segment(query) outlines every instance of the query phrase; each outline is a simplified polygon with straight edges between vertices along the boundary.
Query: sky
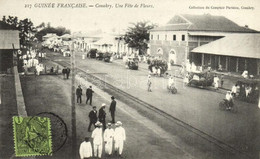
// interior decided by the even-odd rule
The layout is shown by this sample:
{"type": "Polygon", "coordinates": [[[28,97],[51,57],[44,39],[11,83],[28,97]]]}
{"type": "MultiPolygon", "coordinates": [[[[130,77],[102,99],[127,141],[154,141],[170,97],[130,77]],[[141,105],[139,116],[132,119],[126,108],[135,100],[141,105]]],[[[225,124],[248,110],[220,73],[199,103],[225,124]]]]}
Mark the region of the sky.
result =
{"type": "Polygon", "coordinates": [[[159,25],[165,25],[175,14],[208,14],[225,16],[239,25],[243,26],[247,25],[251,28],[260,31],[260,24],[259,20],[260,14],[260,0],[160,0],[162,1],[156,0],[0,0],[0,17],[7,15],[18,16],[19,19],[30,18],[35,25],[38,25],[42,22],[50,22],[52,26],[63,26],[69,29],[73,32],[79,31],[84,32],[100,29],[106,32],[111,32],[113,29],[120,33],[128,27],[132,22],[145,21],[150,21],[159,25]],[[67,3],[83,4],[88,5],[92,5],[95,7],[89,8],[64,8],[67,3]],[[54,3],[55,7],[53,8],[44,8],[38,6],[50,4],[48,3],[54,3]],[[150,8],[140,8],[141,3],[142,4],[153,6],[150,8]],[[112,5],[114,8],[98,7],[101,5],[112,5]],[[124,4],[130,4],[134,6],[126,8],[124,4]],[[58,3],[63,4],[63,8],[58,7],[58,3]],[[124,6],[121,8],[115,8],[119,4],[124,6]],[[246,7],[251,9],[241,9],[246,7]],[[134,8],[135,4],[139,7],[134,8]],[[31,9],[27,7],[31,5],[31,9]],[[210,8],[206,10],[206,6],[210,8]],[[223,7],[221,9],[217,7],[223,7]]]}

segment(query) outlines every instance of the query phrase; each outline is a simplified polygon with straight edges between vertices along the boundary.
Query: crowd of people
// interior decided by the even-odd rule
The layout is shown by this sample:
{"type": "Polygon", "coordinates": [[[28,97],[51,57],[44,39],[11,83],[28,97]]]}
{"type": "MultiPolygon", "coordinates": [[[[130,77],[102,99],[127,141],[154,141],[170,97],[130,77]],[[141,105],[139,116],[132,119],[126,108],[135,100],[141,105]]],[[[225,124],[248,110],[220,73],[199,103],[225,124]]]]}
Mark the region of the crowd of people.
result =
{"type": "MultiPolygon", "coordinates": [[[[122,126],[122,122],[118,121],[116,122],[115,118],[116,106],[117,103],[114,96],[111,96],[111,103],[109,109],[112,121],[108,123],[106,123],[106,118],[107,114],[106,111],[106,107],[107,107],[105,103],[102,104],[99,110],[98,111],[96,106],[92,106],[92,110],[90,111],[88,115],[89,119],[88,132],[91,132],[91,127],[94,126],[94,130],[92,131],[91,138],[90,137],[86,137],[84,142],[80,145],[80,149],[79,151],[81,159],[86,158],[96,157],[101,158],[102,156],[102,152],[103,146],[104,144],[105,151],[105,155],[111,156],[114,151],[114,154],[120,156],[122,155],[125,138],[125,130],[122,126]],[[113,123],[115,127],[115,129],[113,129],[113,128],[113,123]],[[114,146],[114,150],[113,152],[113,148],[114,146]]],[[[87,105],[89,100],[91,106],[92,104],[92,99],[94,91],[92,90],[92,86],[89,86],[86,90],[86,103],[87,105]]],[[[81,85],[80,84],[76,90],[77,102],[77,103],[81,104],[82,103],[82,99],[83,91],[81,87],[81,85]]]]}
{"type": "Polygon", "coordinates": [[[164,60],[154,59],[152,60],[151,60],[148,67],[150,74],[161,76],[168,70],[168,65],[166,61],[164,60]]]}

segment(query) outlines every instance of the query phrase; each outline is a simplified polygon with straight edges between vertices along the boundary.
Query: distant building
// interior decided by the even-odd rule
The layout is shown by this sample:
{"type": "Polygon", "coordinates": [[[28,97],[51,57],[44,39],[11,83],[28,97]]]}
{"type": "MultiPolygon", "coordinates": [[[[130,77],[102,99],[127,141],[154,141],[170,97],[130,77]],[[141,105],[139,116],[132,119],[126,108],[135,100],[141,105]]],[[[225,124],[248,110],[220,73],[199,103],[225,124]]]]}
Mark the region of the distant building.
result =
{"type": "Polygon", "coordinates": [[[186,62],[187,59],[191,60],[193,60],[192,55],[190,51],[197,47],[201,46],[210,42],[214,41],[231,34],[238,34],[251,33],[258,33],[258,32],[247,27],[242,27],[228,19],[223,16],[213,16],[208,14],[200,15],[190,15],[184,14],[175,16],[164,26],[155,28],[150,31],[150,41],[149,46],[150,50],[150,54],[155,56],[159,56],[171,63],[174,64],[180,65],[186,62]]]}
{"type": "Polygon", "coordinates": [[[52,38],[57,37],[57,34],[55,33],[47,33],[46,35],[42,37],[42,40],[45,41],[48,39],[52,38]]]}
{"type": "Polygon", "coordinates": [[[100,32],[96,32],[94,33],[89,33],[77,35],[76,42],[81,50],[89,50],[94,48],[97,49],[102,52],[119,53],[132,54],[130,53],[135,52],[135,50],[131,48],[127,45],[122,37],[122,35],[116,34],[112,34],[100,32]]]}
{"type": "Polygon", "coordinates": [[[17,29],[1,21],[0,22],[0,71],[1,73],[5,73],[15,65],[17,65],[17,50],[20,49],[19,32],[17,29]]]}

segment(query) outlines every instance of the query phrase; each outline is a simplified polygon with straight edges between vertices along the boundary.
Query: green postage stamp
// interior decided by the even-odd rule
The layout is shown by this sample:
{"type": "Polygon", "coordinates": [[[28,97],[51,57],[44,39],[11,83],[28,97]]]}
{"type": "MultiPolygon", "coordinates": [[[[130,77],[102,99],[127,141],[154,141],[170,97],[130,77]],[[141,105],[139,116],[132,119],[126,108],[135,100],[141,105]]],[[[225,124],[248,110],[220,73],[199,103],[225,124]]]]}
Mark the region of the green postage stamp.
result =
{"type": "Polygon", "coordinates": [[[34,156],[48,155],[52,155],[52,145],[51,128],[50,119],[47,117],[24,117],[14,116],[13,119],[14,142],[15,146],[15,153],[17,157],[34,156]]]}

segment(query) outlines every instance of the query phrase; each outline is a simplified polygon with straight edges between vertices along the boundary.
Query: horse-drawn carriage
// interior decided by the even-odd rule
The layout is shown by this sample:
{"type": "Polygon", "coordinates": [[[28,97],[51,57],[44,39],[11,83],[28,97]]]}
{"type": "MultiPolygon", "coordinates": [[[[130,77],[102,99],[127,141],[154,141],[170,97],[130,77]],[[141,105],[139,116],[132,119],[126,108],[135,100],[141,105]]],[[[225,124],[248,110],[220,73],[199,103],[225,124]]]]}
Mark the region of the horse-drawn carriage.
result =
{"type": "Polygon", "coordinates": [[[110,62],[111,54],[108,52],[102,53],[104,52],[98,52],[96,58],[98,60],[104,60],[106,62],[110,62]]]}
{"type": "Polygon", "coordinates": [[[138,58],[129,58],[127,59],[125,64],[127,68],[135,70],[138,70],[138,58]]]}
{"type": "Polygon", "coordinates": [[[188,81],[187,85],[190,86],[194,85],[195,86],[204,88],[210,86],[212,86],[214,77],[213,76],[213,75],[208,72],[190,72],[188,77],[188,81]]]}
{"type": "Polygon", "coordinates": [[[96,58],[97,50],[98,49],[90,49],[90,50],[87,55],[88,57],[92,58],[96,58]]]}

